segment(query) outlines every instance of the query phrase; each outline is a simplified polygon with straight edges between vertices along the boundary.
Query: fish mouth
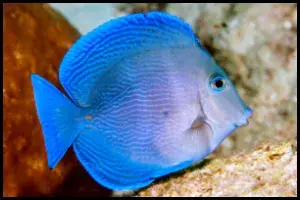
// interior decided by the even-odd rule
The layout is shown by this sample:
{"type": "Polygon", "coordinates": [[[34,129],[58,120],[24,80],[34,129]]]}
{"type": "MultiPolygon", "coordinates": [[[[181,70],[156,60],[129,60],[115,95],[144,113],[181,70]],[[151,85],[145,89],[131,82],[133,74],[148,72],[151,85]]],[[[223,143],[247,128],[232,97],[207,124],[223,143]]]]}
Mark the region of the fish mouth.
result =
{"type": "Polygon", "coordinates": [[[247,107],[246,108],[239,122],[237,123],[235,123],[235,125],[236,127],[241,126],[249,125],[248,124],[248,120],[251,116],[252,118],[253,112],[253,110],[251,108],[247,107]]]}

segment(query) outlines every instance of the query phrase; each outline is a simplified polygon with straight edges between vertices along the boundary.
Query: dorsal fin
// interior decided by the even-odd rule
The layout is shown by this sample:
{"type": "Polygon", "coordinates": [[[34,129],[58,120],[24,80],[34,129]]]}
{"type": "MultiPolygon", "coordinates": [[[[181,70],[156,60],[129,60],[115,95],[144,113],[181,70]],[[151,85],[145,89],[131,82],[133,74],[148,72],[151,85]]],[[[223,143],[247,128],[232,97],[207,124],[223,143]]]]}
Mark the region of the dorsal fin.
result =
{"type": "Polygon", "coordinates": [[[94,99],[91,95],[95,88],[100,87],[98,84],[105,72],[110,69],[121,59],[139,53],[165,48],[174,48],[200,46],[200,43],[189,25],[181,20],[177,17],[166,13],[156,12],[150,12],[146,14],[134,14],[112,20],[104,24],[93,30],[86,35],[81,37],[71,48],[64,57],[59,72],[60,82],[76,105],[83,107],[87,107],[92,105],[94,99]]]}

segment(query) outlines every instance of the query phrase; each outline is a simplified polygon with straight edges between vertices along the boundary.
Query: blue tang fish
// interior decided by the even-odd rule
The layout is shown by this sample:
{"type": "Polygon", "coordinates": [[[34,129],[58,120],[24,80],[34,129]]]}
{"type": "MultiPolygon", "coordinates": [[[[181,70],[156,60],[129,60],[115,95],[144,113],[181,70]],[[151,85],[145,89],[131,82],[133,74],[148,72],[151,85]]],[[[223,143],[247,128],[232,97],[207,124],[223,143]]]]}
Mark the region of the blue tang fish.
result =
{"type": "Polygon", "coordinates": [[[133,190],[148,186],[157,178],[183,169],[203,159],[216,149],[223,140],[238,127],[248,123],[248,119],[252,114],[252,110],[244,104],[230,78],[215,62],[211,56],[201,45],[190,26],[175,16],[166,13],[156,12],[150,12],[146,14],[134,14],[112,20],[98,27],[80,38],[70,49],[63,58],[59,71],[59,80],[69,96],[66,96],[45,79],[35,74],[31,75],[35,101],[37,112],[43,132],[49,168],[54,168],[62,158],[71,145],[79,161],[94,180],[105,187],[115,190],[133,190]]]}

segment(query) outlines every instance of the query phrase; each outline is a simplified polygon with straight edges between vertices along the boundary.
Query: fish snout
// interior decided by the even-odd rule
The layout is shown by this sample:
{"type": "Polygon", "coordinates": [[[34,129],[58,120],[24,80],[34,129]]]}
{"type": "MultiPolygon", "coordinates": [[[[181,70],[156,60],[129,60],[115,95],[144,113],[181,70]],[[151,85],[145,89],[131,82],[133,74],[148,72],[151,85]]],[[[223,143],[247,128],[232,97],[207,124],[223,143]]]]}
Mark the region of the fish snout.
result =
{"type": "Polygon", "coordinates": [[[253,112],[253,110],[251,108],[247,107],[246,108],[239,122],[234,125],[239,126],[244,126],[248,124],[248,120],[251,116],[252,118],[253,112]]]}

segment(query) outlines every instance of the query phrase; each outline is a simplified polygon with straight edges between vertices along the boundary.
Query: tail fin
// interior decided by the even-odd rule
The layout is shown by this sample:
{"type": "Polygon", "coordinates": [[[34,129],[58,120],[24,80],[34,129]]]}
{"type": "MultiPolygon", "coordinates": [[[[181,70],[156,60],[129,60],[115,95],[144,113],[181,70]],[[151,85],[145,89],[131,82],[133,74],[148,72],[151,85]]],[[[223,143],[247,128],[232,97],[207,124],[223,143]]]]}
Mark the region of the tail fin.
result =
{"type": "Polygon", "coordinates": [[[48,163],[49,168],[54,168],[64,155],[79,133],[80,131],[79,124],[75,122],[76,118],[79,117],[80,112],[80,108],[76,107],[72,102],[53,85],[38,75],[32,74],[31,79],[33,87],[35,102],[38,115],[43,131],[45,144],[47,153],[48,163]]]}

